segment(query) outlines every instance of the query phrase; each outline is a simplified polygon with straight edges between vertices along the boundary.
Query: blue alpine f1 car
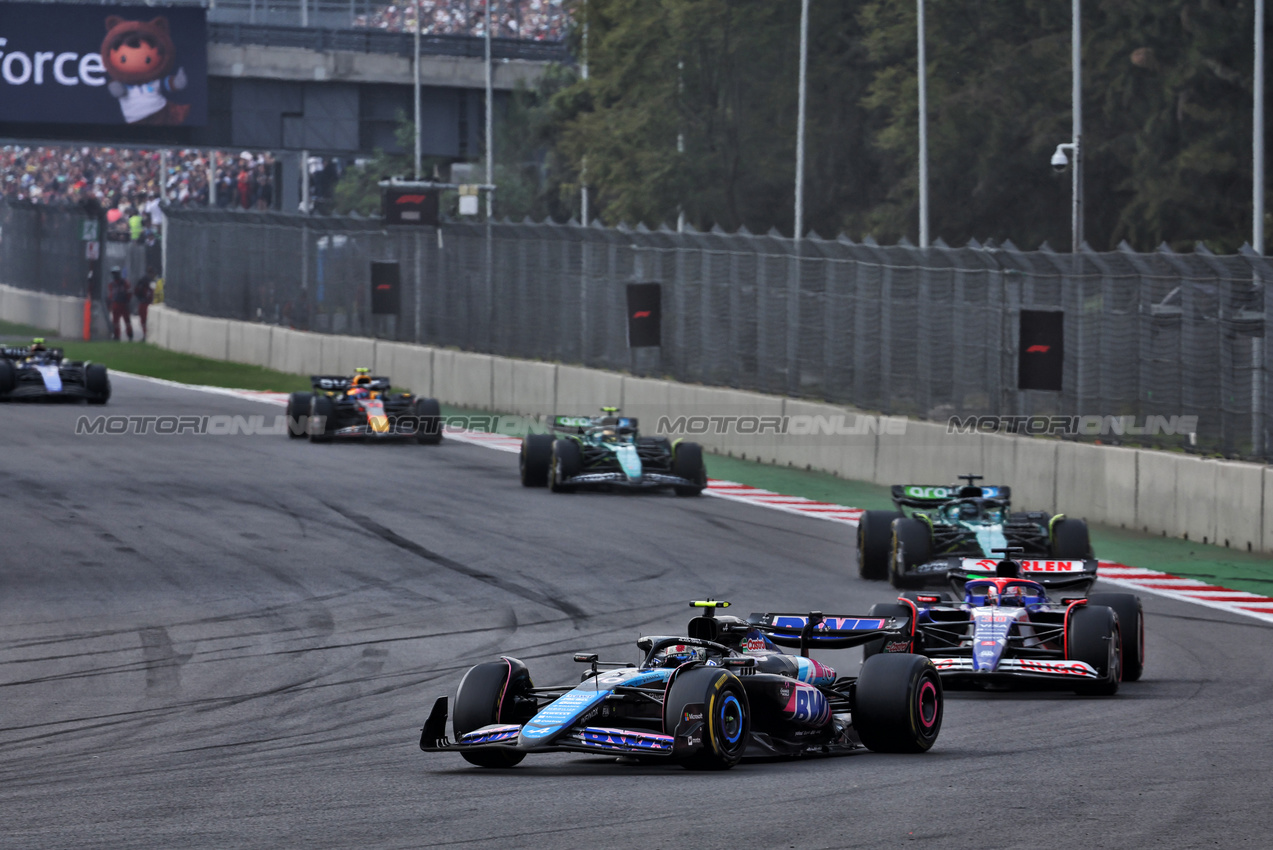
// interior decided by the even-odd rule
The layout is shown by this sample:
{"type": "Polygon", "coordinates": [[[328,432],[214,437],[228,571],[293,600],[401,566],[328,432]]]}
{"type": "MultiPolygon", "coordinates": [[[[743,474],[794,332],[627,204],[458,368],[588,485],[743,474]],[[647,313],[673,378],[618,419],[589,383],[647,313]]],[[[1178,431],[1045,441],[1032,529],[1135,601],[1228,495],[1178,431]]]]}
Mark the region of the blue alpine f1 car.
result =
{"type": "Polygon", "coordinates": [[[528,754],[560,751],[640,757],[701,769],[728,769],[745,757],[828,755],[846,753],[863,747],[880,752],[924,752],[936,742],[943,717],[943,694],[936,669],[929,659],[902,651],[910,645],[911,621],[906,617],[833,617],[820,614],[752,614],[748,619],[714,614],[728,602],[691,602],[706,611],[690,620],[687,636],[644,636],[636,642],[642,658],[638,663],[601,662],[594,653],[576,653],[574,660],[589,666],[578,685],[535,687],[526,664],[510,656],[470,668],[460,682],[451,720],[454,739],[447,739],[448,697],[438,697],[421,733],[420,748],[428,752],[456,752],[472,764],[493,768],[514,767],[528,754]],[[865,661],[857,677],[839,677],[832,668],[808,656],[809,650],[854,648],[881,638],[887,649],[865,661]],[[800,655],[784,654],[779,647],[798,648],[800,655]]]}

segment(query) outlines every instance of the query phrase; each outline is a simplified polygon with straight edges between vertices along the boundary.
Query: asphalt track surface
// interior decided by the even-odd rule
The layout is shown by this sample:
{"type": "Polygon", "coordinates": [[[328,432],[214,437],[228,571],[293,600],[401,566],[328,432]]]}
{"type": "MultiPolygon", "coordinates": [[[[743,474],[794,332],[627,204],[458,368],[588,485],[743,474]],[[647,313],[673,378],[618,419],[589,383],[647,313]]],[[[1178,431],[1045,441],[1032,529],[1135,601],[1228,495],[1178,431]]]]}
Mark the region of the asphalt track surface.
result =
{"type": "MultiPolygon", "coordinates": [[[[1170,600],[1147,596],[1147,676],[1110,699],[1068,694],[951,694],[937,747],[921,756],[875,755],[760,763],[708,774],[578,755],[533,756],[511,771],[487,771],[417,748],[419,728],[436,694],[452,693],[467,666],[505,653],[527,661],[538,685],[578,680],[575,650],[599,650],[604,658],[634,660],[637,634],[681,631],[691,597],[725,596],[740,610],[861,612],[892,594],[855,578],[849,527],[706,497],[552,494],[518,485],[515,456],[468,445],[312,445],[278,436],[74,436],[76,418],[100,413],[277,413],[274,406],[116,377],[110,406],[0,406],[0,694],[0,846],[15,847],[885,847],[912,840],[936,846],[1265,847],[1272,829],[1268,767],[1273,749],[1273,627],[1170,600]]],[[[843,673],[856,670],[860,654],[853,650],[823,656],[843,673]]]]}

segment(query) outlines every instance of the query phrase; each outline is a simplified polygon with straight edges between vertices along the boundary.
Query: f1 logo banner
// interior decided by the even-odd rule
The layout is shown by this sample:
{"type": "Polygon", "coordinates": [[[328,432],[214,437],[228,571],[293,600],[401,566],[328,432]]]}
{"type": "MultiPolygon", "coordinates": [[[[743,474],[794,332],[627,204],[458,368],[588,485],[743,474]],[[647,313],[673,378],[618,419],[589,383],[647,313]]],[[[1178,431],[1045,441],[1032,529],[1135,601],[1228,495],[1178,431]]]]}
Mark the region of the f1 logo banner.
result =
{"type": "Polygon", "coordinates": [[[657,347],[661,345],[661,284],[656,283],[627,284],[628,334],[628,343],[630,348],[645,347],[657,347]]]}
{"type": "Polygon", "coordinates": [[[431,190],[396,188],[385,188],[382,193],[382,214],[386,224],[437,226],[439,218],[439,199],[437,190],[431,190]]]}
{"type": "Polygon", "coordinates": [[[398,261],[372,261],[371,266],[371,311],[373,315],[400,315],[400,267],[398,261]]]}
{"type": "Polygon", "coordinates": [[[1025,390],[1061,391],[1063,378],[1064,313],[1057,311],[1041,311],[1021,310],[1020,315],[1018,389],[1025,390]]]}
{"type": "Polygon", "coordinates": [[[201,126],[207,123],[207,41],[206,10],[201,8],[0,2],[0,118],[3,122],[151,126],[201,126]]]}

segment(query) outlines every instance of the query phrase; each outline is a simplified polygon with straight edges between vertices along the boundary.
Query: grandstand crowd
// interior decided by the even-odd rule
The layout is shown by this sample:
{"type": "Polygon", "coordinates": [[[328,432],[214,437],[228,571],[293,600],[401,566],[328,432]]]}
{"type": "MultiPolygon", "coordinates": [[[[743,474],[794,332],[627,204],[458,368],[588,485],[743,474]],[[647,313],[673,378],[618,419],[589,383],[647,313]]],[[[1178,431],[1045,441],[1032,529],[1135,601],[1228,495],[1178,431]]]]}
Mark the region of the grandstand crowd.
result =
{"type": "MultiPolygon", "coordinates": [[[[495,0],[492,10],[492,37],[542,41],[558,41],[566,36],[570,20],[564,0],[495,0]]],[[[485,0],[419,0],[422,32],[426,34],[455,34],[485,36],[485,0]]],[[[417,3],[408,2],[382,6],[370,13],[355,18],[354,26],[397,32],[415,32],[417,3]]]]}
{"type": "Polygon", "coordinates": [[[215,195],[215,205],[223,208],[268,209],[275,205],[275,172],[273,155],[266,153],[215,153],[193,150],[169,150],[166,167],[160,151],[78,146],[7,146],[0,147],[0,197],[43,204],[79,203],[93,199],[106,211],[110,224],[126,223],[140,212],[150,211],[144,218],[146,231],[156,231],[162,219],[157,200],[178,206],[207,206],[215,195]],[[210,192],[209,156],[215,156],[216,188],[210,192]]]}

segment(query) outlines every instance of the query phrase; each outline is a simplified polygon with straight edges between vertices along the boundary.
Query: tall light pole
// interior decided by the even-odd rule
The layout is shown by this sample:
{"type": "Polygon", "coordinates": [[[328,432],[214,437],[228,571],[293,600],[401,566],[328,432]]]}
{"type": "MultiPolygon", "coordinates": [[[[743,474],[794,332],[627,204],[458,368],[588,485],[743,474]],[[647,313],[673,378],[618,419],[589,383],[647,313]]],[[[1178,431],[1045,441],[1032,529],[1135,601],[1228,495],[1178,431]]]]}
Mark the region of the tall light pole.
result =
{"type": "Polygon", "coordinates": [[[798,243],[801,238],[803,230],[804,181],[807,73],[809,0],[801,0],[800,47],[798,95],[798,119],[796,163],[794,228],[793,237],[798,243]]]}
{"type": "MultiPolygon", "coordinates": [[[[587,183],[587,162],[585,154],[581,162],[580,184],[581,196],[581,225],[587,227],[589,219],[589,195],[587,183]]],[[[580,68],[581,79],[586,81],[589,75],[588,68],[588,9],[586,0],[583,5],[582,42],[582,60],[580,68]]]]}
{"type": "Polygon", "coordinates": [[[421,115],[421,78],[420,55],[421,25],[421,5],[420,0],[415,1],[416,23],[414,37],[414,131],[414,180],[419,181],[421,177],[422,156],[421,115]]]}
{"type": "Polygon", "coordinates": [[[1255,34],[1253,128],[1253,200],[1252,247],[1257,254],[1264,254],[1265,167],[1264,136],[1264,37],[1265,17],[1264,0],[1255,0],[1255,34]]]}
{"type": "Polygon", "coordinates": [[[1082,173],[1083,167],[1082,132],[1081,39],[1081,0],[1072,0],[1072,139],[1074,160],[1072,178],[1072,252],[1078,255],[1083,241],[1083,194],[1082,173]]]}
{"type": "Polygon", "coordinates": [[[927,131],[926,62],[925,39],[925,0],[917,0],[918,75],[919,169],[919,247],[925,248],[929,247],[929,209],[927,131]]]}
{"type": "Polygon", "coordinates": [[[1081,65],[1081,47],[1080,0],[1072,0],[1072,141],[1058,145],[1051,159],[1052,168],[1057,172],[1062,172],[1072,165],[1072,251],[1076,262],[1083,240],[1083,192],[1082,173],[1083,163],[1082,140],[1081,65]]]}
{"type": "MultiPolygon", "coordinates": [[[[488,186],[493,186],[493,160],[494,156],[493,139],[493,82],[492,37],[492,18],[491,7],[494,0],[485,0],[485,56],[486,74],[485,78],[486,112],[485,140],[486,150],[486,182],[488,186]]],[[[488,189],[486,197],[487,219],[490,220],[493,214],[493,190],[488,189]]]]}

